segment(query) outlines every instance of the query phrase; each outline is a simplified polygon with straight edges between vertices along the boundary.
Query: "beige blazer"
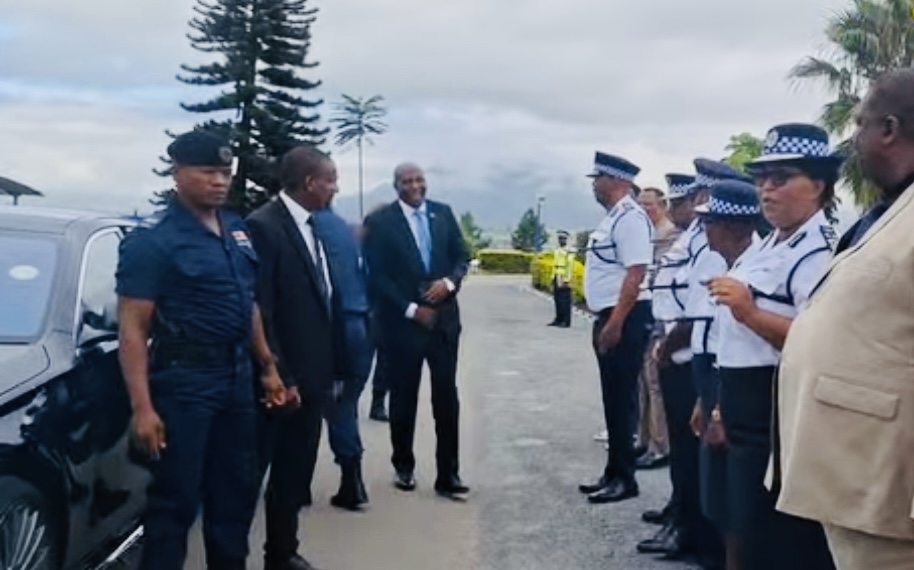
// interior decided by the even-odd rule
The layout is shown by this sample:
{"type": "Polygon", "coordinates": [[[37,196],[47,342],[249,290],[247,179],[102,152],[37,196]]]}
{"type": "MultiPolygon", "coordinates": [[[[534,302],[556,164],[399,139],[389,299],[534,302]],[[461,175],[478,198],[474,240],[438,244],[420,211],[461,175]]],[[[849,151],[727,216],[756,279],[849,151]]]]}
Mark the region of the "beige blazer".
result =
{"type": "Polygon", "coordinates": [[[782,354],[779,388],[782,488],[777,507],[784,512],[876,535],[914,540],[914,337],[914,187],[909,188],[856,245],[836,257],[822,283],[792,325],[782,354]]]}

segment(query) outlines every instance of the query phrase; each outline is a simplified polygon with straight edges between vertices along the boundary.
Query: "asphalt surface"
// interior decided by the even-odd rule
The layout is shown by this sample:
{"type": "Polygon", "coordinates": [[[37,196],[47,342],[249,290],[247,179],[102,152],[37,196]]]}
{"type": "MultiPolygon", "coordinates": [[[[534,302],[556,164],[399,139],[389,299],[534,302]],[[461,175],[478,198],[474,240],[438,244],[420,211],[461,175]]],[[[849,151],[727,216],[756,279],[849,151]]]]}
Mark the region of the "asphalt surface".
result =
{"type": "MultiPolygon", "coordinates": [[[[578,314],[571,329],[545,327],[552,317],[552,302],[529,288],[527,278],[472,275],[460,295],[464,325],[458,381],[461,395],[462,478],[473,490],[466,503],[456,503],[437,497],[431,488],[434,478],[434,432],[427,381],[423,384],[416,444],[418,491],[402,494],[392,486],[387,425],[367,420],[368,389],[363,397],[362,433],[366,448],[364,470],[372,505],[362,513],[340,512],[327,504],[338,483],[338,472],[325,441],[313,489],[314,506],[302,512],[302,553],[320,570],[542,570],[568,569],[683,570],[689,565],[661,561],[635,553],[636,542],[651,535],[656,528],[639,522],[642,510],[663,506],[669,491],[668,471],[639,472],[641,497],[617,505],[592,506],[577,490],[578,483],[598,477],[605,460],[605,450],[591,438],[602,425],[596,365],[590,347],[590,322],[578,314]]],[[[263,526],[261,510],[251,533],[250,569],[260,569],[263,526]]],[[[199,531],[194,531],[187,570],[204,569],[199,531]]]]}

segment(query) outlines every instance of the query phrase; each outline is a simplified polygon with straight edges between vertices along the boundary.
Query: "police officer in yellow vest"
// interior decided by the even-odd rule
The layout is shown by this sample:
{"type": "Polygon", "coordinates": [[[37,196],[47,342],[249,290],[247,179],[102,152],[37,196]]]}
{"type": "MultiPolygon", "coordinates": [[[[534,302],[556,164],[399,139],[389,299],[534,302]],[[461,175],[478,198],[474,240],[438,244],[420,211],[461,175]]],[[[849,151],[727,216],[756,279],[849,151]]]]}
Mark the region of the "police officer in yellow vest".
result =
{"type": "Polygon", "coordinates": [[[557,232],[558,245],[553,252],[553,260],[551,278],[553,290],[553,297],[555,308],[555,320],[548,325],[566,328],[570,327],[571,322],[572,296],[572,284],[575,256],[567,245],[569,235],[567,231],[561,230],[557,232]]]}

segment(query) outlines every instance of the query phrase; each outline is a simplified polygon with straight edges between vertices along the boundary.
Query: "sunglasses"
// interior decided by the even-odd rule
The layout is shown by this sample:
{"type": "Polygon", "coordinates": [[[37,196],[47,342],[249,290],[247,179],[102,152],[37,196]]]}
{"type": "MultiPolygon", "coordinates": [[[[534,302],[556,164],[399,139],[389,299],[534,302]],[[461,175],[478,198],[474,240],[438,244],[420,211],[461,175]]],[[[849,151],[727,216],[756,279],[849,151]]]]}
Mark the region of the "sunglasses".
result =
{"type": "Polygon", "coordinates": [[[753,177],[755,185],[760,188],[770,183],[774,187],[778,188],[782,187],[794,178],[807,175],[802,170],[795,168],[779,167],[766,170],[757,174],[753,177]]]}

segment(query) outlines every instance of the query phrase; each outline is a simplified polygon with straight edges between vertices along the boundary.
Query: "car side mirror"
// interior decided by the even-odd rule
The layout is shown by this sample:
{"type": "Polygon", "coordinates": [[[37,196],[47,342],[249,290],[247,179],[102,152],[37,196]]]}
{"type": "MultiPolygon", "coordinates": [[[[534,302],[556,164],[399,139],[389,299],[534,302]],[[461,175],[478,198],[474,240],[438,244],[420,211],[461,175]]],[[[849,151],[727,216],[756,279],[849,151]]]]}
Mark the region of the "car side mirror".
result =
{"type": "Polygon", "coordinates": [[[85,347],[89,345],[116,339],[118,332],[117,307],[116,301],[110,301],[103,306],[100,313],[83,305],[83,309],[78,338],[80,347],[85,347]]]}

